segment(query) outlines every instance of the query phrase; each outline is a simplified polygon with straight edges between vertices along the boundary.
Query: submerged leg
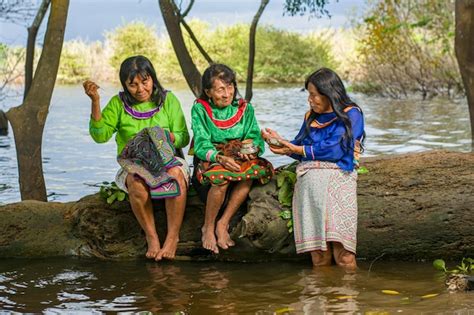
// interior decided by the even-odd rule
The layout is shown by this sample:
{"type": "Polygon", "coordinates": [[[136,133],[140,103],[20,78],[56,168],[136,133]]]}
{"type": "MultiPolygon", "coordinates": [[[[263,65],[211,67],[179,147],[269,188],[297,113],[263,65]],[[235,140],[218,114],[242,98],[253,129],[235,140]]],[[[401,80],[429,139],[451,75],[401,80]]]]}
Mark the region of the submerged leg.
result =
{"type": "Polygon", "coordinates": [[[205,219],[204,224],[202,228],[202,241],[203,247],[217,254],[219,252],[216,239],[215,232],[215,221],[219,211],[224,201],[227,189],[229,185],[227,184],[217,186],[212,186],[209,191],[207,198],[205,214],[205,219]]]}
{"type": "Polygon", "coordinates": [[[338,265],[346,269],[351,270],[355,270],[357,267],[355,256],[355,254],[345,249],[341,243],[337,242],[333,242],[332,247],[333,245],[333,251],[335,260],[338,265]]]}
{"type": "Polygon", "coordinates": [[[323,251],[324,250],[319,250],[311,251],[311,255],[313,266],[313,267],[330,266],[332,263],[332,256],[331,243],[327,243],[327,250],[323,251]]]}
{"type": "Polygon", "coordinates": [[[230,247],[235,245],[234,241],[230,237],[228,230],[230,221],[239,208],[246,199],[250,190],[252,185],[252,180],[239,182],[233,189],[228,203],[226,207],[222,216],[216,225],[217,245],[223,249],[227,249],[230,247]]]}
{"type": "Polygon", "coordinates": [[[141,179],[137,178],[133,175],[129,174],[126,179],[130,202],[132,210],[138,222],[145,233],[148,247],[146,254],[146,258],[154,258],[160,250],[160,245],[155,225],[153,208],[148,186],[141,179]]]}

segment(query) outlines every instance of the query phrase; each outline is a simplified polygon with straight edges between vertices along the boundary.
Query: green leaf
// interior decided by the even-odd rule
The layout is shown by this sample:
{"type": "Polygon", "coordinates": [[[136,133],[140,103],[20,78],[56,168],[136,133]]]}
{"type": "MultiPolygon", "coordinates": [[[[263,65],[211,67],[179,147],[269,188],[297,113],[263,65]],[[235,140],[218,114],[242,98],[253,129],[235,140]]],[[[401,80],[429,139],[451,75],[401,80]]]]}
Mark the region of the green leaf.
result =
{"type": "Polygon", "coordinates": [[[440,259],[435,259],[437,260],[433,261],[433,267],[438,270],[446,272],[447,270],[446,271],[446,266],[444,260],[440,259]]]}
{"type": "Polygon", "coordinates": [[[292,218],[292,212],[289,210],[284,210],[280,212],[279,215],[282,219],[288,220],[292,218]]]}
{"type": "Polygon", "coordinates": [[[369,173],[369,171],[366,167],[362,166],[363,167],[359,167],[357,170],[357,173],[360,175],[369,173]]]}
{"type": "Polygon", "coordinates": [[[287,206],[291,206],[292,202],[293,192],[293,187],[287,182],[289,181],[284,181],[284,182],[279,191],[278,196],[279,201],[282,205],[287,206]]]}
{"type": "Polygon", "coordinates": [[[124,200],[126,196],[125,192],[121,191],[118,191],[117,194],[117,199],[118,201],[122,201],[124,200]]]}
{"type": "Polygon", "coordinates": [[[107,202],[108,204],[112,204],[116,199],[117,198],[117,194],[113,193],[115,194],[113,194],[109,197],[107,198],[107,202]]]}

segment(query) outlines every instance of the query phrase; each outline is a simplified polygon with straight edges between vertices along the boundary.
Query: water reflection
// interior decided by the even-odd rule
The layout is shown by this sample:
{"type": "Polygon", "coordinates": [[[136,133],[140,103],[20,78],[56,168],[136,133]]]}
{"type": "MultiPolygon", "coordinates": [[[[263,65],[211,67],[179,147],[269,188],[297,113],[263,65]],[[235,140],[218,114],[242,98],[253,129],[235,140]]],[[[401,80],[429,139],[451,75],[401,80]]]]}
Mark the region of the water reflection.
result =
{"type": "MultiPolygon", "coordinates": [[[[84,95],[81,86],[65,86],[55,89],[44,133],[43,158],[46,184],[50,200],[67,201],[76,200],[85,195],[97,192],[97,188],[86,185],[113,180],[118,166],[115,160],[116,146],[113,140],[100,145],[93,142],[88,133],[88,124],[90,107],[88,98],[84,95]]],[[[466,100],[437,99],[424,101],[415,99],[409,100],[396,100],[368,97],[356,94],[352,97],[360,104],[365,113],[367,138],[365,156],[423,151],[438,148],[465,151],[470,150],[470,130],[466,100]]],[[[293,138],[299,129],[304,114],[308,109],[306,92],[302,92],[299,86],[291,86],[279,87],[269,86],[255,88],[252,102],[261,127],[271,127],[277,129],[285,138],[293,138]]],[[[15,150],[11,129],[8,137],[0,137],[0,184],[8,188],[0,190],[0,202],[7,203],[20,200],[15,150]]],[[[189,123],[194,96],[185,88],[171,88],[181,101],[186,119],[189,123]]],[[[265,156],[277,166],[291,162],[287,156],[276,156],[266,149],[265,156]]],[[[108,86],[104,91],[103,100],[109,99],[119,87],[108,86]]]]}
{"type": "Polygon", "coordinates": [[[305,263],[228,264],[203,262],[187,263],[154,263],[143,261],[119,262],[103,262],[73,259],[23,260],[8,259],[1,262],[0,269],[0,311],[72,313],[85,312],[133,312],[146,311],[169,314],[233,314],[250,313],[259,314],[292,313],[303,314],[384,312],[392,313],[403,312],[413,313],[454,312],[474,310],[474,301],[472,293],[450,294],[446,292],[442,278],[429,264],[387,263],[377,263],[369,275],[366,264],[360,263],[361,269],[354,273],[346,273],[340,268],[332,267],[313,269],[305,263]],[[398,291],[399,295],[388,295],[381,293],[385,289],[398,291]],[[425,298],[426,294],[439,294],[431,298],[425,298]]]}

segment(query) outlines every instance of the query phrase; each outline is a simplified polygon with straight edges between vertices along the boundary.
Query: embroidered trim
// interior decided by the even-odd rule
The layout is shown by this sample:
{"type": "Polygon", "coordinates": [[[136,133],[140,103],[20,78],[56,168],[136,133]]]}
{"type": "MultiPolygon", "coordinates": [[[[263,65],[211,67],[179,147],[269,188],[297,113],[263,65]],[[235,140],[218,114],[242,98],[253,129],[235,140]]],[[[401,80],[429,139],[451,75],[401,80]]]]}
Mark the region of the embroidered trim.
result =
{"type": "MultiPolygon", "coordinates": [[[[321,123],[316,120],[316,119],[311,122],[310,127],[317,128],[323,128],[329,125],[338,119],[338,117],[334,117],[334,118],[325,123],[321,123]]],[[[343,109],[344,112],[348,112],[349,110],[353,108],[358,108],[356,109],[360,110],[358,107],[354,106],[349,106],[343,109]]],[[[305,114],[305,120],[309,120],[308,119],[311,113],[311,110],[305,114]]]]}
{"type": "MultiPolygon", "coordinates": [[[[118,96],[122,102],[125,112],[133,117],[137,119],[141,119],[141,120],[150,118],[160,111],[163,106],[163,103],[161,104],[157,107],[151,110],[145,112],[141,112],[136,110],[126,102],[124,95],[124,92],[119,92],[118,96]]],[[[165,91],[165,99],[166,97],[167,91],[165,91]]]]}
{"type": "Polygon", "coordinates": [[[236,114],[228,119],[224,120],[215,119],[212,113],[212,109],[209,103],[206,101],[202,99],[198,99],[194,102],[201,104],[204,108],[209,117],[214,124],[214,125],[220,129],[227,129],[232,127],[236,125],[242,119],[246,109],[248,103],[243,99],[239,99],[238,104],[238,110],[236,114]]]}

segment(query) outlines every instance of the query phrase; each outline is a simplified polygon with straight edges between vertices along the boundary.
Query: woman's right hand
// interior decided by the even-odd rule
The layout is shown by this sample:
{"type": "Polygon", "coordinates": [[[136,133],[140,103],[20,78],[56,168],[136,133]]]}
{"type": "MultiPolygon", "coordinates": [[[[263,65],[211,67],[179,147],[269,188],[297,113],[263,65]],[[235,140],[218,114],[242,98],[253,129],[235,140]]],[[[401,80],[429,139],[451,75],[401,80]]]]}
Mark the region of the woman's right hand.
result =
{"type": "Polygon", "coordinates": [[[239,172],[241,168],[239,164],[231,157],[226,156],[222,155],[217,155],[215,160],[225,168],[231,171],[235,172],[239,172]]]}
{"type": "Polygon", "coordinates": [[[94,82],[89,80],[87,80],[83,82],[83,86],[84,88],[85,94],[89,96],[94,103],[94,101],[98,101],[100,100],[100,96],[98,92],[98,90],[99,86],[94,82]]]}

